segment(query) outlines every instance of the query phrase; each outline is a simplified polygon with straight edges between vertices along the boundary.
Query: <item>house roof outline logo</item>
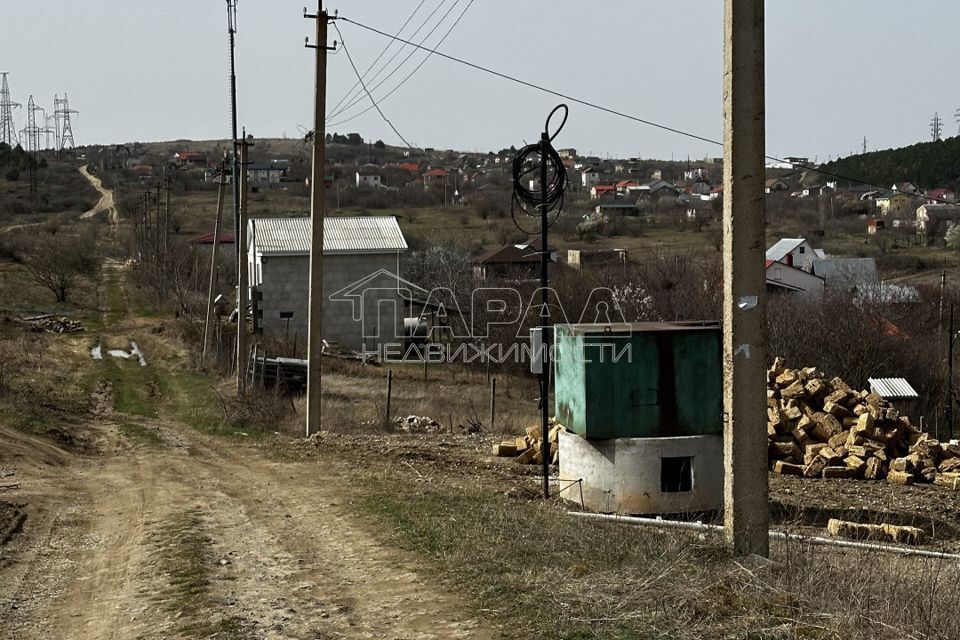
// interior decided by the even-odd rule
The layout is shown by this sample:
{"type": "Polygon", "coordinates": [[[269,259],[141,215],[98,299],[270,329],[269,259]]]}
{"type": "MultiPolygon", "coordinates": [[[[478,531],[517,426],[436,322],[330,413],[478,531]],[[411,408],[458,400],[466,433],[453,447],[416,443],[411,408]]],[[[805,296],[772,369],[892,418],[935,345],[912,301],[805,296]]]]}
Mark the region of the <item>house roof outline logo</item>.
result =
{"type": "Polygon", "coordinates": [[[363,321],[363,298],[366,291],[395,291],[400,295],[406,298],[412,298],[414,294],[425,295],[430,293],[418,285],[386,269],[382,268],[359,279],[332,293],[327,298],[332,302],[350,302],[352,306],[352,316],[355,321],[363,321]],[[382,277],[397,283],[393,287],[378,286],[369,286],[372,281],[382,277]]]}

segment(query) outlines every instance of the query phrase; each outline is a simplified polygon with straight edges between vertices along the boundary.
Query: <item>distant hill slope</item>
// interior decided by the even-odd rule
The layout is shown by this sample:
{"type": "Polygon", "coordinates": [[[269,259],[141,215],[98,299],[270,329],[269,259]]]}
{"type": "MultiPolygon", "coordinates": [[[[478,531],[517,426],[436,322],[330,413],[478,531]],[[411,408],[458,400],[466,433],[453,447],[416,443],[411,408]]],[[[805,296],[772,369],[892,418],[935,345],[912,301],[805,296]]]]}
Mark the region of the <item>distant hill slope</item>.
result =
{"type": "Polygon", "coordinates": [[[940,141],[920,143],[905,147],[855,155],[833,161],[822,165],[823,170],[848,177],[854,180],[888,187],[897,182],[911,181],[924,189],[940,187],[949,187],[956,191],[960,186],[960,135],[940,141]]]}

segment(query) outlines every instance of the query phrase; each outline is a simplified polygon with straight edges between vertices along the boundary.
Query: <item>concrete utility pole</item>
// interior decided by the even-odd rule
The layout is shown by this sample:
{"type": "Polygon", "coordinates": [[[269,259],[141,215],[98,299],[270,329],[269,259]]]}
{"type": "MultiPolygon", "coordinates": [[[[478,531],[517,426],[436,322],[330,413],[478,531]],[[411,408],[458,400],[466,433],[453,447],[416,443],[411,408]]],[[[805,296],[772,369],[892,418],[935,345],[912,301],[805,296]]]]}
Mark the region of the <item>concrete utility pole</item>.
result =
{"type": "Polygon", "coordinates": [[[724,0],[724,193],[723,212],[724,340],[724,408],[726,421],[724,439],[725,477],[724,510],[726,538],[737,555],[768,555],[768,499],[766,413],[766,385],[765,222],[764,167],[765,145],[764,34],[764,0],[724,0]]]}
{"type": "Polygon", "coordinates": [[[315,16],[304,15],[315,20],[316,26],[315,44],[306,46],[316,49],[315,104],[311,188],[311,238],[308,316],[307,418],[306,436],[319,432],[321,425],[321,394],[323,331],[323,227],[325,212],[324,194],[325,116],[326,66],[327,52],[327,14],[323,9],[320,1],[315,16]]]}
{"type": "Polygon", "coordinates": [[[248,152],[249,144],[244,130],[243,139],[240,143],[240,157],[239,161],[240,171],[240,194],[239,225],[236,236],[236,240],[238,247],[238,311],[237,334],[237,393],[241,396],[245,393],[246,385],[246,374],[248,358],[247,349],[246,316],[248,297],[247,235],[248,199],[247,178],[248,152]]]}
{"type": "Polygon", "coordinates": [[[220,227],[223,209],[226,183],[224,167],[221,163],[220,177],[218,184],[218,198],[212,250],[210,272],[207,304],[205,317],[203,347],[201,359],[202,364],[206,364],[208,354],[213,334],[214,312],[214,303],[217,279],[217,272],[219,256],[219,245],[220,227]]]}

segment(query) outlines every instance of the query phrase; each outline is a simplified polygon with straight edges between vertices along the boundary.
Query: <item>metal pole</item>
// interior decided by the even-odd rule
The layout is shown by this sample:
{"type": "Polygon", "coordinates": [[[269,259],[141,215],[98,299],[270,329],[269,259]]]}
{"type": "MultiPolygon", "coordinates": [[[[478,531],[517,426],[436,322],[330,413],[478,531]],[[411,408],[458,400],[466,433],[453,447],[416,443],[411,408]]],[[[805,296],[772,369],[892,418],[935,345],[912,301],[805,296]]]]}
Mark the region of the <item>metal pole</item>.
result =
{"type": "Polygon", "coordinates": [[[490,378],[490,391],[489,414],[490,429],[493,431],[495,427],[495,423],[496,383],[496,378],[490,378]]]}
{"type": "Polygon", "coordinates": [[[944,294],[946,278],[945,268],[941,273],[940,284],[940,294],[938,316],[938,338],[942,336],[943,322],[943,310],[944,294]]]}
{"type": "Polygon", "coordinates": [[[392,388],[392,382],[393,374],[392,369],[388,369],[386,392],[386,402],[384,423],[383,427],[386,428],[390,425],[392,388]]]}
{"type": "Polygon", "coordinates": [[[316,40],[314,46],[316,50],[314,127],[311,190],[311,241],[308,304],[308,332],[307,413],[306,436],[316,433],[321,429],[321,408],[323,329],[323,259],[324,195],[325,113],[327,38],[327,14],[322,8],[322,2],[318,2],[318,11],[314,17],[316,22],[316,40]]]}
{"type": "Polygon", "coordinates": [[[220,228],[224,199],[226,182],[223,173],[223,165],[221,165],[221,174],[218,186],[218,198],[211,259],[207,304],[204,328],[204,336],[201,362],[205,364],[212,336],[212,328],[214,320],[214,296],[216,288],[219,251],[219,242],[220,228]]]}
{"type": "Polygon", "coordinates": [[[954,315],[955,304],[951,301],[950,306],[949,333],[948,338],[948,403],[947,412],[948,434],[949,441],[953,439],[953,432],[954,422],[953,418],[954,400],[954,385],[953,366],[954,362],[953,351],[955,334],[954,315]]]}
{"type": "Polygon", "coordinates": [[[766,321],[764,252],[765,244],[764,156],[765,152],[764,73],[764,0],[724,0],[724,144],[723,265],[724,287],[723,303],[724,435],[724,521],[726,536],[735,554],[767,556],[769,551],[769,515],[767,473],[766,400],[766,321]]]}
{"type": "Polygon", "coordinates": [[[547,151],[549,144],[549,133],[545,130],[542,134],[540,143],[541,231],[540,282],[541,291],[542,369],[540,374],[541,422],[542,487],[544,500],[549,498],[549,476],[550,454],[549,429],[549,381],[550,353],[548,297],[548,269],[549,259],[548,236],[547,173],[547,151]]]}
{"type": "Polygon", "coordinates": [[[247,238],[245,218],[248,214],[247,207],[247,183],[248,143],[244,132],[244,138],[240,145],[240,191],[241,201],[239,225],[236,241],[238,246],[237,262],[238,268],[238,312],[237,335],[237,394],[243,396],[246,388],[246,370],[249,360],[249,355],[247,351],[246,321],[248,294],[248,280],[247,249],[246,244],[247,238]]]}

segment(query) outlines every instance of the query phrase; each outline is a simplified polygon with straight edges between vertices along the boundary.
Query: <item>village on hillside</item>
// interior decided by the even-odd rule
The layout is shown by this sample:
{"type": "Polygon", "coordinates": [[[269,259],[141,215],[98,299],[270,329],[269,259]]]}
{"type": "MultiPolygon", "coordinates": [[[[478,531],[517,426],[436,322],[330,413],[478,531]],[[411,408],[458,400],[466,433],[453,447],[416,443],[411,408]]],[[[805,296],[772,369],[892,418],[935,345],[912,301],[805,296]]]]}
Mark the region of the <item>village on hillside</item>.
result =
{"type": "Polygon", "coordinates": [[[0,79],[0,640],[494,640],[701,640],[960,640],[960,369],[960,140],[939,115],[960,98],[950,82],[929,83],[901,104],[890,98],[889,83],[949,51],[952,5],[941,0],[919,36],[901,28],[902,9],[724,0],[683,16],[674,3],[611,3],[599,12],[552,4],[448,0],[279,7],[233,0],[165,5],[104,0],[96,3],[10,3],[0,79]],[[601,51],[567,53],[595,32],[601,51]],[[24,39],[42,27],[53,49],[24,39]]]}

